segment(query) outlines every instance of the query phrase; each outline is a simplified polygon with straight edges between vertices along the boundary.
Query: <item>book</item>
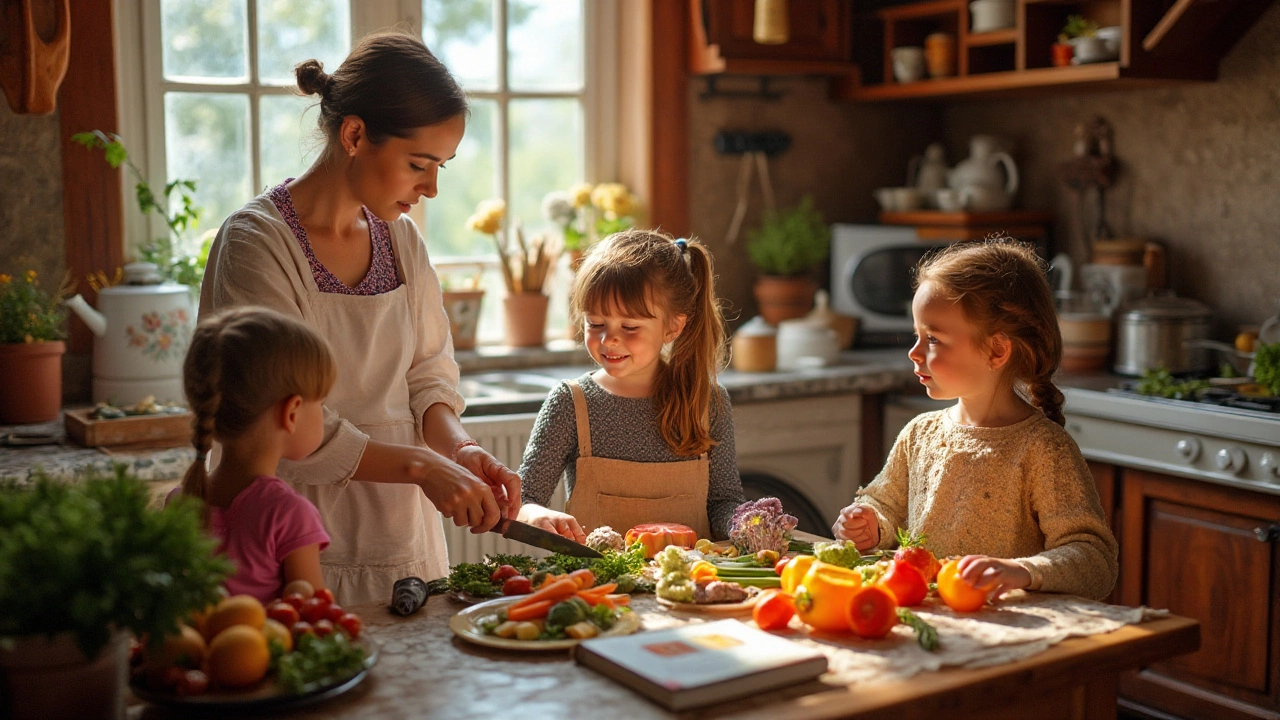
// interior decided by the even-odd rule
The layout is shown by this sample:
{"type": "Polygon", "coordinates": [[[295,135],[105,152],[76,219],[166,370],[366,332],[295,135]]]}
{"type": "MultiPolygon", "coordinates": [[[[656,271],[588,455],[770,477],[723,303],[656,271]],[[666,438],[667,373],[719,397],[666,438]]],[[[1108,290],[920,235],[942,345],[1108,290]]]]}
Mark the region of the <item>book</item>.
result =
{"type": "Polygon", "coordinates": [[[577,662],[643,695],[673,711],[705,706],[815,679],[827,670],[827,658],[821,652],[730,619],[615,637],[586,640],[575,647],[574,656],[577,662]]]}

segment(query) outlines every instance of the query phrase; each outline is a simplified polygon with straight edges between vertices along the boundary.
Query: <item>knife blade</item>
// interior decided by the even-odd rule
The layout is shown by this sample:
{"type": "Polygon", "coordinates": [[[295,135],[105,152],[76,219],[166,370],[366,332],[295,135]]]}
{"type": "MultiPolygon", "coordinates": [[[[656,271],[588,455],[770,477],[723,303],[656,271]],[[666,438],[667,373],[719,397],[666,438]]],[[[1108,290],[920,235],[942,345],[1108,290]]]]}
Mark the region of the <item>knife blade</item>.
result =
{"type": "Polygon", "coordinates": [[[490,531],[500,533],[504,538],[553,552],[577,557],[594,558],[604,557],[598,551],[549,531],[513,519],[504,519],[490,531]]]}

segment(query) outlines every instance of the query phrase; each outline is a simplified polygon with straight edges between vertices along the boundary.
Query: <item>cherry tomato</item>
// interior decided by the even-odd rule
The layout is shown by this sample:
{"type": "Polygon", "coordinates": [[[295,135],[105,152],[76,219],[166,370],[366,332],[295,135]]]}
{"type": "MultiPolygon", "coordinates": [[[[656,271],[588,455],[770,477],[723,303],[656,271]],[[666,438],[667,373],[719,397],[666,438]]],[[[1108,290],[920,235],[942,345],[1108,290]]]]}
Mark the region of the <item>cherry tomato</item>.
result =
{"type": "Polygon", "coordinates": [[[338,623],[339,618],[347,612],[340,606],[335,604],[329,606],[324,617],[334,623],[338,623]]]}
{"type": "Polygon", "coordinates": [[[314,626],[310,623],[305,621],[299,621],[292,626],[291,630],[295,644],[295,646],[302,635],[309,634],[314,635],[316,634],[314,626]]]}
{"type": "Polygon", "coordinates": [[[928,587],[923,575],[915,565],[899,560],[893,560],[889,569],[881,578],[879,582],[894,595],[898,605],[904,607],[919,605],[926,597],[928,593],[928,587]]]}
{"type": "Polygon", "coordinates": [[[298,608],[289,603],[282,601],[277,601],[266,608],[267,617],[281,623],[284,627],[288,628],[300,620],[300,614],[298,608]]]}
{"type": "Polygon", "coordinates": [[[327,619],[322,619],[312,625],[315,633],[318,637],[324,637],[333,633],[335,628],[334,624],[327,619]]]}
{"type": "Polygon", "coordinates": [[[322,588],[314,591],[313,597],[319,598],[323,600],[328,604],[333,604],[335,600],[332,591],[326,588],[322,588]]]}
{"type": "Polygon", "coordinates": [[[794,602],[791,596],[777,589],[771,589],[763,592],[754,607],[752,613],[753,619],[761,630],[778,630],[785,629],[788,625],[795,612],[794,602]]]}
{"type": "Polygon", "coordinates": [[[938,593],[941,598],[950,608],[959,612],[973,612],[979,610],[987,603],[989,592],[971,585],[960,575],[958,567],[958,560],[950,560],[942,566],[938,573],[937,580],[938,593]]]}
{"type": "Polygon", "coordinates": [[[282,602],[292,606],[299,611],[306,599],[300,593],[293,593],[286,595],[282,598],[282,602]]]}
{"type": "Polygon", "coordinates": [[[501,565],[491,574],[491,582],[495,583],[503,583],[509,578],[521,575],[522,574],[511,565],[501,565]]]}
{"type": "Polygon", "coordinates": [[[532,582],[527,578],[521,575],[517,575],[507,579],[503,584],[502,591],[502,595],[520,595],[532,593],[532,582]]]}
{"type": "Polygon", "coordinates": [[[790,562],[791,558],[780,558],[774,566],[775,572],[778,576],[782,576],[783,573],[788,563],[790,562]]]}
{"type": "Polygon", "coordinates": [[[193,669],[184,671],[181,679],[177,684],[176,691],[179,696],[188,696],[204,694],[208,690],[209,682],[207,675],[203,671],[193,669]]]}
{"type": "Polygon", "coordinates": [[[304,601],[300,612],[303,619],[313,624],[325,618],[329,604],[319,597],[313,597],[304,601]]]}
{"type": "Polygon", "coordinates": [[[343,614],[336,622],[338,626],[342,628],[353,639],[358,637],[362,629],[362,622],[358,615],[349,612],[343,614]]]}
{"type": "Polygon", "coordinates": [[[879,585],[869,585],[858,589],[852,595],[848,609],[848,618],[850,626],[856,634],[864,638],[881,638],[888,634],[898,622],[897,613],[897,604],[892,593],[887,589],[879,585]]]}

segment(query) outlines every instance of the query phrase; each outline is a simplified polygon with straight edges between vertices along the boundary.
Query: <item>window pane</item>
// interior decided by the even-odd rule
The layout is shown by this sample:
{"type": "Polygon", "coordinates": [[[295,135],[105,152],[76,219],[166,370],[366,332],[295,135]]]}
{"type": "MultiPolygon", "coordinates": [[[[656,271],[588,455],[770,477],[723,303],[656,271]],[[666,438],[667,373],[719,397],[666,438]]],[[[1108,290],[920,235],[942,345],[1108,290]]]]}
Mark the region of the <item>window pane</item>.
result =
{"type": "Polygon", "coordinates": [[[467,90],[496,90],[498,85],[497,70],[497,49],[494,30],[495,14],[492,0],[423,0],[423,39],[427,46],[449,69],[467,90]]]}
{"type": "Polygon", "coordinates": [[[211,79],[235,82],[248,81],[246,0],[203,0],[199,3],[188,0],[161,0],[161,25],[164,75],[166,79],[211,79]]]}
{"type": "Polygon", "coordinates": [[[258,70],[260,83],[292,86],[296,82],[293,71],[295,64],[314,57],[322,62],[327,73],[333,73],[350,50],[350,21],[349,0],[258,0],[258,70]]]}
{"type": "Polygon", "coordinates": [[[547,193],[554,190],[565,190],[582,181],[584,174],[584,145],[582,108],[578,99],[539,99],[535,100],[511,100],[510,105],[510,205],[513,216],[519,218],[527,234],[535,232],[557,232],[554,225],[542,216],[541,201],[547,193]]]}
{"type": "Polygon", "coordinates": [[[261,168],[260,176],[264,186],[275,186],[291,177],[296,177],[309,166],[323,148],[324,140],[317,127],[319,107],[315,98],[304,98],[292,95],[268,95],[260,98],[259,118],[260,122],[258,137],[261,168]]]}
{"type": "Polygon", "coordinates": [[[426,237],[430,253],[434,256],[467,255],[486,255],[495,253],[491,237],[466,229],[466,222],[480,201],[499,196],[496,186],[495,149],[497,110],[495,101],[472,99],[471,116],[456,155],[438,174],[438,197],[429,201],[425,209],[427,221],[426,237]]]}
{"type": "MultiPolygon", "coordinates": [[[[165,112],[166,174],[168,180],[188,179],[197,181],[195,200],[203,209],[199,227],[185,238],[193,247],[199,234],[208,229],[216,229],[230,213],[240,208],[251,196],[251,178],[248,139],[249,100],[248,95],[168,92],[164,97],[165,112]]],[[[176,192],[170,200],[171,206],[176,206],[179,201],[176,192]]]]}
{"type": "Polygon", "coordinates": [[[584,38],[581,0],[542,0],[536,3],[518,0],[510,0],[508,8],[508,84],[513,91],[577,91],[583,86],[583,52],[584,38]]]}

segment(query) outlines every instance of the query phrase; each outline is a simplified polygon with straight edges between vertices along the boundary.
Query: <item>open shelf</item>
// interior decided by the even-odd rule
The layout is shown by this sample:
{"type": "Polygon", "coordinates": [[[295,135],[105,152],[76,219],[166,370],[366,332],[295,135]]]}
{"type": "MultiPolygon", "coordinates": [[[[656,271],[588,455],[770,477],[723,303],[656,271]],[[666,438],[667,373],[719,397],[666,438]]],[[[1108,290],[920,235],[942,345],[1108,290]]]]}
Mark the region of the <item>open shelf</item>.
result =
{"type": "Polygon", "coordinates": [[[1009,28],[1005,29],[978,33],[973,33],[966,36],[965,43],[968,48],[1011,44],[1016,44],[1018,39],[1018,33],[1017,28],[1009,28]]]}

